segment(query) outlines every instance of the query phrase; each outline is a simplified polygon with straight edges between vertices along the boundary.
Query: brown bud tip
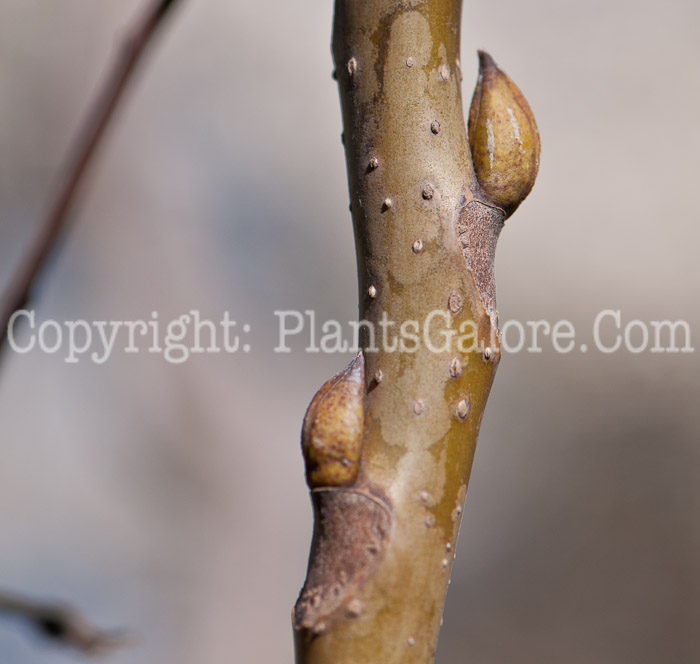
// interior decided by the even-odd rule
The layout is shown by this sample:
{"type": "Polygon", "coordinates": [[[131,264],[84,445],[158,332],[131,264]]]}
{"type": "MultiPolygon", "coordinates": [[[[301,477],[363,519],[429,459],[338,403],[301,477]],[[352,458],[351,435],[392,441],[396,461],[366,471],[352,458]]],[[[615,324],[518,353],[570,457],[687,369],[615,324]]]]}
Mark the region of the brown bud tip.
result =
{"type": "Polygon", "coordinates": [[[482,192],[490,202],[504,210],[509,217],[532,190],[538,170],[540,153],[540,139],[534,116],[525,98],[515,84],[496,64],[491,56],[483,51],[479,51],[479,77],[472,101],[469,116],[469,139],[476,176],[482,192]]]}
{"type": "Polygon", "coordinates": [[[334,486],[347,486],[354,483],[358,476],[364,428],[365,368],[364,354],[360,351],[347,367],[327,381],[314,396],[306,412],[302,432],[302,450],[306,465],[307,482],[311,488],[334,486]]]}
{"type": "Polygon", "coordinates": [[[487,69],[498,69],[497,65],[490,54],[480,49],[476,51],[479,59],[479,68],[481,73],[487,69]]]}

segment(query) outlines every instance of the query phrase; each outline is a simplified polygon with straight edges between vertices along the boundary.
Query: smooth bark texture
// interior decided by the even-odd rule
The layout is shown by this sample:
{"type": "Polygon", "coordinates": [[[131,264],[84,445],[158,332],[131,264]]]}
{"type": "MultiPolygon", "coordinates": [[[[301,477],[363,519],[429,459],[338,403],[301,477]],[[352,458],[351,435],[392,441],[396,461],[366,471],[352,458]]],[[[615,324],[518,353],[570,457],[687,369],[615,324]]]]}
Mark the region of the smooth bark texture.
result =
{"type": "MultiPolygon", "coordinates": [[[[336,0],[333,49],[343,113],[345,146],[357,253],[361,318],[374,324],[376,339],[365,333],[362,352],[347,369],[326,384],[312,402],[304,426],[304,448],[316,522],[307,579],[294,611],[297,664],[427,664],[433,661],[451,566],[480,423],[500,356],[493,270],[496,243],[506,212],[482,195],[474,172],[462,110],[459,46],[461,4],[460,0],[336,0]],[[315,464],[324,445],[332,451],[335,467],[356,466],[357,436],[339,446],[347,414],[360,408],[365,413],[357,473],[326,473],[333,483],[316,482],[323,474],[315,464]],[[406,339],[403,347],[391,348],[402,331],[419,335],[418,342],[406,339]],[[365,394],[353,392],[346,376],[363,379],[365,394]],[[391,322],[386,341],[382,338],[382,320],[391,322]],[[342,458],[346,447],[354,460],[342,458]],[[324,434],[308,439],[311,430],[324,434]]],[[[523,153],[517,126],[513,125],[516,150],[508,153],[523,153]]],[[[493,135],[483,152],[493,162],[493,135]]]]}

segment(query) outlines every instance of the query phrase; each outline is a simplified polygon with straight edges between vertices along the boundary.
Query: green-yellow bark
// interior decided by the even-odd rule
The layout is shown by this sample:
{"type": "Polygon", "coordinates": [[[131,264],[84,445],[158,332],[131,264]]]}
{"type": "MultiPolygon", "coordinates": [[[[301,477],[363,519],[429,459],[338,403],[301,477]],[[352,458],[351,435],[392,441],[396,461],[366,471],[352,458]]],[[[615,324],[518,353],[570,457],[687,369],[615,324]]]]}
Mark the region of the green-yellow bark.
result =
{"type": "Polygon", "coordinates": [[[307,465],[315,513],[315,529],[307,579],[294,614],[297,664],[428,664],[433,661],[451,566],[480,423],[500,355],[493,278],[495,245],[505,212],[481,195],[472,164],[462,110],[459,47],[461,0],[336,0],[333,51],[343,113],[347,165],[358,265],[361,318],[375,324],[377,352],[366,335],[363,352],[343,374],[365,381],[362,396],[339,375],[323,387],[306,415],[304,449],[316,450],[307,465]],[[432,320],[428,338],[393,351],[383,345],[380,321],[391,321],[390,342],[406,321],[416,321],[421,335],[432,320]],[[359,470],[349,482],[336,482],[344,451],[340,439],[354,457],[361,442],[359,470]],[[335,410],[340,402],[354,413],[365,410],[361,438],[340,431],[345,414],[335,410]],[[324,443],[330,448],[329,484],[313,482],[324,443]],[[441,332],[449,327],[457,336],[464,323],[462,348],[453,337],[448,349],[436,350],[445,342],[441,332]],[[311,430],[323,431],[324,437],[308,438],[311,430]]]}

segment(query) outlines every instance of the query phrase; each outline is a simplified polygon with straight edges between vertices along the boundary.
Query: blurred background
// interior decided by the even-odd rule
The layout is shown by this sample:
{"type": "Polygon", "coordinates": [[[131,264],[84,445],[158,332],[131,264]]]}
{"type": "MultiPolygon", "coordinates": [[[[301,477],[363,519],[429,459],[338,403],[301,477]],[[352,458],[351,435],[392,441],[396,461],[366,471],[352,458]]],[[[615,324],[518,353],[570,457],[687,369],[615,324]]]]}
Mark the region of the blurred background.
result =
{"type": "MultiPolygon", "coordinates": [[[[319,319],[355,320],[357,311],[355,263],[337,93],[330,54],[332,2],[274,3],[184,0],[151,50],[86,181],[70,232],[46,269],[35,304],[38,321],[148,319],[154,310],[164,322],[195,309],[217,321],[225,310],[240,324],[250,324],[250,353],[196,355],[176,366],[156,354],[116,352],[106,364],[65,364],[63,354],[6,354],[0,375],[0,585],[32,596],[69,599],[100,625],[132,628],[136,642],[108,659],[115,664],[211,664],[292,662],[290,611],[304,577],[312,523],[298,442],[302,416],[313,393],[349,357],[304,353],[305,338],[288,354],[277,354],[277,309],[315,310],[319,319]]],[[[700,309],[700,217],[694,200],[700,174],[700,5],[694,1],[469,0],[464,7],[462,54],[465,104],[476,80],[476,48],[486,48],[524,91],[537,117],[543,145],[540,175],[532,195],[508,223],[499,243],[497,271],[501,320],[571,320],[589,353],[525,352],[504,356],[483,422],[437,656],[438,664],[700,662],[700,309]],[[695,354],[603,353],[592,348],[592,322],[601,309],[620,309],[623,322],[684,319],[691,325],[695,354]]],[[[144,3],[137,0],[0,0],[0,284],[5,284],[36,229],[68,145],[128,23],[144,3]]],[[[32,639],[12,622],[0,621],[0,661],[4,664],[73,663],[77,656],[32,639]]]]}

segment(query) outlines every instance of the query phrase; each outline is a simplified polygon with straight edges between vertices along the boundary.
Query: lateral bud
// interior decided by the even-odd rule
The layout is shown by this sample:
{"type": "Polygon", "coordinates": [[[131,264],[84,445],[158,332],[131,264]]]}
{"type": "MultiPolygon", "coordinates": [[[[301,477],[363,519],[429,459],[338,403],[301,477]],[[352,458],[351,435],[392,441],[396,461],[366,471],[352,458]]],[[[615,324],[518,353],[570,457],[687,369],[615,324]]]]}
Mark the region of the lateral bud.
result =
{"type": "Polygon", "coordinates": [[[482,193],[490,202],[504,210],[506,217],[510,216],[528,195],[534,184],[539,166],[540,148],[540,139],[534,116],[525,98],[515,84],[496,64],[489,54],[479,50],[479,78],[470,107],[468,132],[475,172],[482,193]]]}
{"type": "Polygon", "coordinates": [[[314,396],[306,412],[302,432],[302,452],[305,460],[307,481],[310,488],[349,486],[355,482],[359,473],[360,459],[364,431],[365,369],[364,355],[361,351],[347,367],[327,381],[314,396]]]}

